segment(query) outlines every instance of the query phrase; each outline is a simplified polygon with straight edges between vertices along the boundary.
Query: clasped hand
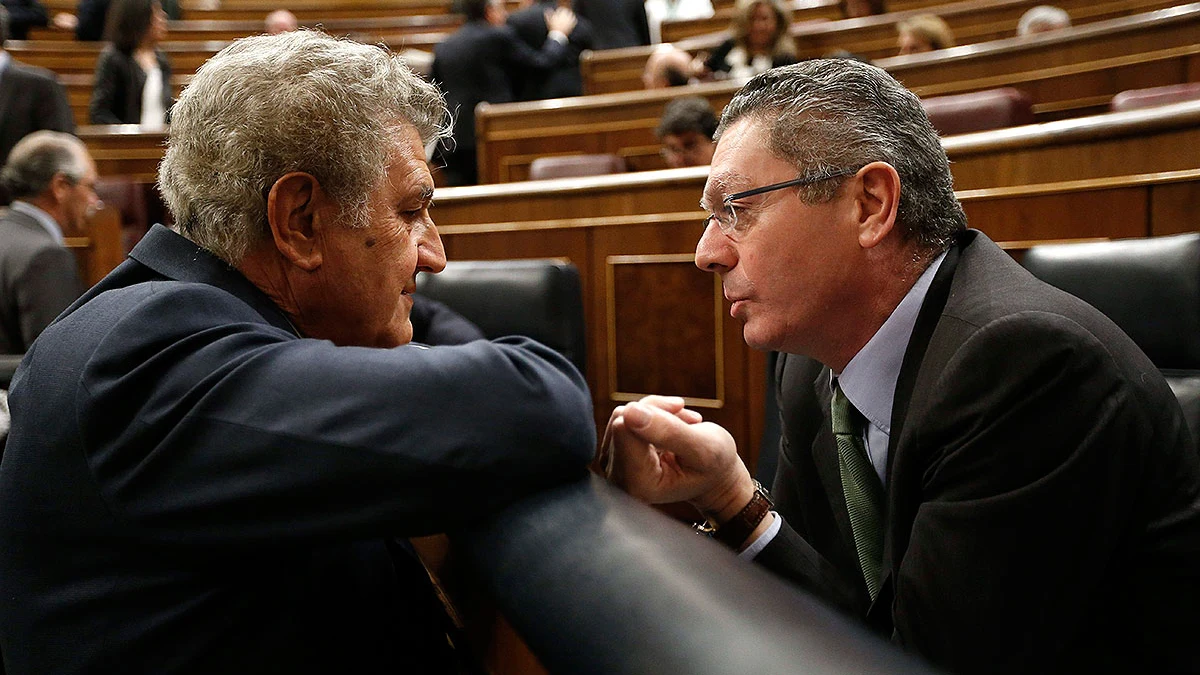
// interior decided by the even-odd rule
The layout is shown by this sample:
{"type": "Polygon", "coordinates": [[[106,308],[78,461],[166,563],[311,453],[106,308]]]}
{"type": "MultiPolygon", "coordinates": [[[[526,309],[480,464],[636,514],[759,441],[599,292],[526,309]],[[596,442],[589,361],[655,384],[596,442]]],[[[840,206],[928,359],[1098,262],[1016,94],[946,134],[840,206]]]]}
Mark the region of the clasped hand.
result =
{"type": "Polygon", "coordinates": [[[678,397],[648,396],[638,401],[615,408],[598,449],[597,463],[609,481],[640,500],[648,503],[691,502],[704,513],[714,515],[741,508],[754,490],[748,471],[738,456],[735,442],[730,434],[717,424],[705,422],[700,414],[684,407],[684,400],[678,397]]]}

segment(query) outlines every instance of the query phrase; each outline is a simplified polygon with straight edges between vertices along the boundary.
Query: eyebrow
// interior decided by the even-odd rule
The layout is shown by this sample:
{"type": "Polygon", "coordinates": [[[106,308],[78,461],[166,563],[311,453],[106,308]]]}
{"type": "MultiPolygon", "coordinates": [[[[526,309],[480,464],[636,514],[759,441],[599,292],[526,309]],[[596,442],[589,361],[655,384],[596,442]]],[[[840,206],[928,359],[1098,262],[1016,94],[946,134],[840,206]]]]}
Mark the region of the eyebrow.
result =
{"type": "Polygon", "coordinates": [[[732,194],[730,190],[732,185],[741,175],[725,173],[714,176],[711,176],[700,201],[700,207],[704,210],[711,210],[706,204],[713,193],[720,194],[724,193],[725,195],[732,194]]]}

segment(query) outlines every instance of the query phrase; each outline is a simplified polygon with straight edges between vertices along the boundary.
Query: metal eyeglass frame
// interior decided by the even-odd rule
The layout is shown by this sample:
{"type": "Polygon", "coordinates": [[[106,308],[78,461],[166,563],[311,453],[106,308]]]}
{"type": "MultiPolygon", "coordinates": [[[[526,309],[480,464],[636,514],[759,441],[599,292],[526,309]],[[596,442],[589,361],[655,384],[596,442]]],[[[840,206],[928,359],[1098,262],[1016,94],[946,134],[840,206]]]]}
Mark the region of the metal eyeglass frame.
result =
{"type": "Polygon", "coordinates": [[[731,222],[727,227],[717,213],[711,213],[704,219],[703,223],[706,229],[712,221],[716,220],[719,229],[725,236],[733,238],[740,233],[737,228],[737,213],[732,202],[749,197],[791,187],[803,187],[831,179],[848,176],[857,173],[858,169],[845,169],[834,172],[801,177],[732,194],[723,198],[720,203],[729,211],[731,222]]]}

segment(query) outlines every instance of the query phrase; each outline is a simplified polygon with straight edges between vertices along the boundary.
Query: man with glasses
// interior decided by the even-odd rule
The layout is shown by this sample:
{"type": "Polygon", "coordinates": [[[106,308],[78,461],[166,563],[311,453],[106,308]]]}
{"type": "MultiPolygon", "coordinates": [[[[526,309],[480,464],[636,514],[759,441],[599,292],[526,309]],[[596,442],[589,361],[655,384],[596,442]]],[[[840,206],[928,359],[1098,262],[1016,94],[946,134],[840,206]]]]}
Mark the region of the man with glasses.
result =
{"type": "Polygon", "coordinates": [[[1200,607],[1200,463],[1174,396],[1150,361],[1116,326],[1087,304],[1035,280],[982,233],[969,229],[954,193],[947,158],[916,97],[880,69],[851,60],[809,61],[752,78],[725,110],[702,206],[711,213],[696,251],[696,265],[717,274],[750,346],[782,352],[777,373],[783,433],[778,469],[770,495],[752,480],[729,434],[671,397],[650,397],[614,410],[599,457],[611,480],[647,502],[689,501],[700,509],[716,539],[839,606],[897,643],[954,672],[1198,672],[1200,657],[1189,636],[1200,607]]]}
{"type": "Polygon", "coordinates": [[[82,291],[73,254],[64,247],[64,237],[83,234],[89,215],[102,204],[95,192],[96,168],[83,143],[69,134],[52,131],[38,131],[17,142],[0,174],[0,185],[15,199],[8,209],[0,212],[0,354],[19,354],[27,351],[33,341],[82,291]]]}
{"type": "Polygon", "coordinates": [[[663,145],[662,155],[669,168],[709,165],[715,148],[713,137],[719,121],[707,100],[698,96],[688,96],[672,100],[665,107],[655,134],[663,145]]]}

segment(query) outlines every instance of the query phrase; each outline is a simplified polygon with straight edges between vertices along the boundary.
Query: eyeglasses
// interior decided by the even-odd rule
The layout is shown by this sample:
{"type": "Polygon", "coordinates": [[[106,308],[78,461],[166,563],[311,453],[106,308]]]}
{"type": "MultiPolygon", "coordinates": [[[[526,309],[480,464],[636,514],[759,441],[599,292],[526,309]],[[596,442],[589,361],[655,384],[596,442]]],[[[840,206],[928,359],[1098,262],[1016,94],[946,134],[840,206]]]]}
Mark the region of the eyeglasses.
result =
{"type": "Polygon", "coordinates": [[[807,176],[803,176],[790,180],[732,194],[723,198],[717,208],[703,220],[706,229],[713,220],[717,223],[719,229],[726,236],[735,240],[744,235],[749,226],[749,222],[744,217],[739,225],[738,212],[746,208],[737,206],[734,202],[750,197],[791,187],[803,187],[834,178],[844,177],[856,173],[858,169],[844,169],[838,171],[807,176]]]}

